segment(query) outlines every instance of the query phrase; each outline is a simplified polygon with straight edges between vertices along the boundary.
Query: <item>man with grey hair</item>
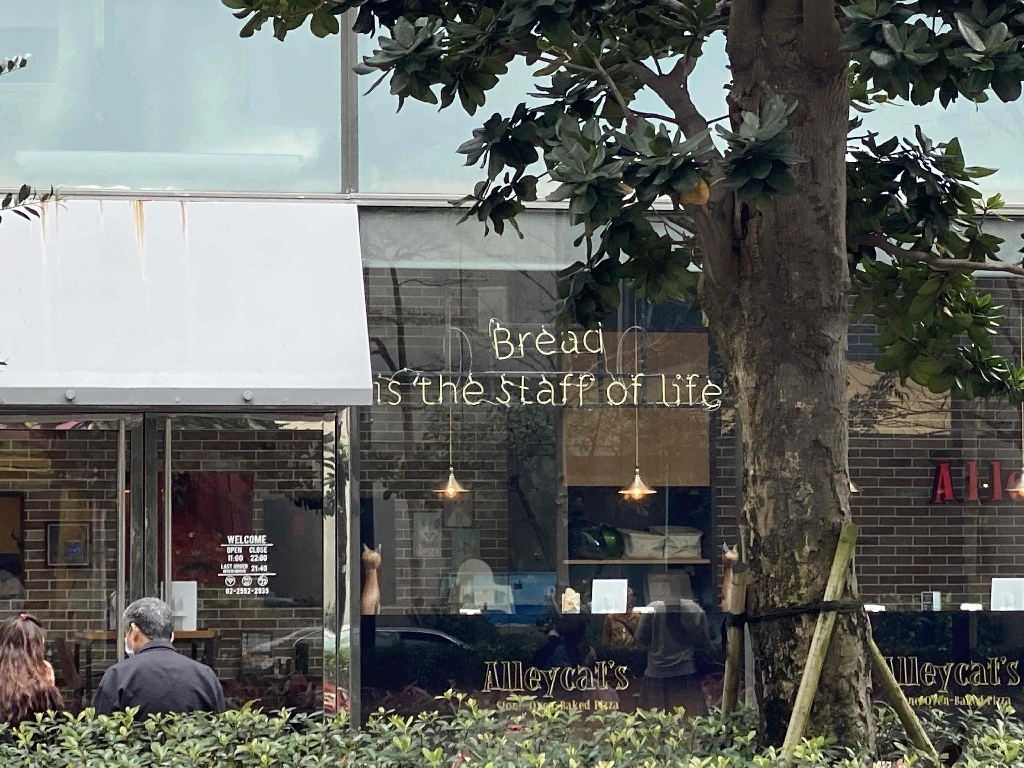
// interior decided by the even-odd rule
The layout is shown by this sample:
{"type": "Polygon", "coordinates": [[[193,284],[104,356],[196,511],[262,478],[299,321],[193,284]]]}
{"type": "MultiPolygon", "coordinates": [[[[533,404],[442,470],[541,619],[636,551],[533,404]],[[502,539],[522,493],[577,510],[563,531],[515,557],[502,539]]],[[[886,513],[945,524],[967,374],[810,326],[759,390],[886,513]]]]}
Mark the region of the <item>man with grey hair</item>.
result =
{"type": "Polygon", "coordinates": [[[123,616],[125,650],[128,658],[108,669],[103,676],[95,695],[95,707],[98,714],[109,714],[137,706],[140,717],[164,713],[180,713],[196,711],[219,712],[225,708],[222,686],[211,668],[175,652],[173,645],[173,613],[167,604],[155,598],[142,598],[129,605],[123,616]]]}

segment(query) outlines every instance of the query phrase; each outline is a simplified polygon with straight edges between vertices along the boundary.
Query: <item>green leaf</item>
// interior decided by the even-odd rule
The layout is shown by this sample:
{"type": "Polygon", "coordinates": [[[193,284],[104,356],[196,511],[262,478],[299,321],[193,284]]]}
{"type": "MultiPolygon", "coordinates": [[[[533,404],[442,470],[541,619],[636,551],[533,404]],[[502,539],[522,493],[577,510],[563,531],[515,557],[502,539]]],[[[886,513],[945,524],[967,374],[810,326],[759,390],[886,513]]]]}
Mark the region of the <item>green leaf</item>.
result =
{"type": "Polygon", "coordinates": [[[1020,98],[1022,91],[1022,84],[1019,75],[1011,73],[997,73],[993,76],[992,83],[992,87],[997,96],[1005,103],[1013,102],[1020,98]]]}
{"type": "Polygon", "coordinates": [[[937,294],[942,285],[943,281],[942,277],[938,276],[935,276],[924,282],[918,290],[918,295],[924,296],[933,297],[937,294]]]}
{"type": "Polygon", "coordinates": [[[766,183],[773,188],[779,195],[790,195],[796,192],[799,185],[795,173],[787,167],[782,166],[773,170],[766,183]]]}
{"type": "Polygon", "coordinates": [[[985,43],[981,38],[974,29],[973,29],[966,23],[964,18],[961,14],[957,14],[957,26],[965,42],[974,50],[979,52],[983,52],[987,49],[985,43]]]}
{"type": "Polygon", "coordinates": [[[909,306],[908,315],[910,319],[918,321],[922,319],[934,309],[935,303],[933,296],[929,295],[916,295],[909,306]]]}
{"type": "Polygon", "coordinates": [[[949,391],[954,386],[954,375],[951,373],[939,373],[928,377],[927,388],[932,392],[936,394],[942,394],[949,391]]]}
{"type": "Polygon", "coordinates": [[[883,37],[885,41],[893,51],[899,53],[903,51],[905,46],[895,26],[889,22],[882,25],[883,37]]]}

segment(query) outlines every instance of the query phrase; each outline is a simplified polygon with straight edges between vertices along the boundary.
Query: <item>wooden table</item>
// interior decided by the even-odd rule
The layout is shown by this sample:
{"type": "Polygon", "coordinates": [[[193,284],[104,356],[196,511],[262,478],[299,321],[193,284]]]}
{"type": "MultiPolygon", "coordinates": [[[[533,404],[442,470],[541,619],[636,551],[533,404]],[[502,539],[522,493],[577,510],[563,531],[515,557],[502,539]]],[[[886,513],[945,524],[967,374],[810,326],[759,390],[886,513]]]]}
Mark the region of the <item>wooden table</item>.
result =
{"type": "MultiPolygon", "coordinates": [[[[116,631],[103,630],[80,632],[74,639],[74,659],[76,668],[82,671],[81,660],[81,647],[85,645],[85,668],[83,674],[85,685],[85,700],[90,703],[93,689],[92,667],[93,663],[92,654],[93,644],[97,642],[116,642],[118,635],[116,631]]],[[[191,646],[191,656],[192,660],[198,660],[198,643],[203,642],[203,663],[212,668],[214,667],[213,642],[216,637],[216,631],[207,629],[201,629],[190,631],[174,631],[174,641],[188,641],[191,646]]]]}

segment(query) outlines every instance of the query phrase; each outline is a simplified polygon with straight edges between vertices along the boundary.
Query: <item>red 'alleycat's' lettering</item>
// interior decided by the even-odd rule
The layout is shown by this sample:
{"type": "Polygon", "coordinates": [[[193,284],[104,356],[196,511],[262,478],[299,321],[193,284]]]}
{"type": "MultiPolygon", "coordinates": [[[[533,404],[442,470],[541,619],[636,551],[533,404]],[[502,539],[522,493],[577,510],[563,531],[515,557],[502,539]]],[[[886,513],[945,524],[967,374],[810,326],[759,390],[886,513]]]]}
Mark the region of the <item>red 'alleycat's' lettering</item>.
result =
{"type": "Polygon", "coordinates": [[[611,661],[597,661],[592,669],[584,666],[541,669],[534,667],[525,668],[521,661],[487,661],[485,665],[486,672],[483,692],[526,693],[537,693],[546,698],[553,698],[556,692],[582,692],[598,690],[625,690],[630,685],[626,675],[628,668],[611,661]]]}
{"type": "Polygon", "coordinates": [[[1015,502],[1024,501],[1024,496],[1012,490],[1018,482],[1021,473],[1016,470],[1004,475],[1001,461],[995,460],[980,463],[974,460],[965,460],[962,467],[954,467],[952,461],[945,460],[936,462],[934,470],[930,504],[965,503],[997,503],[1008,499],[1015,502]],[[958,494],[954,479],[954,474],[963,478],[962,493],[958,494]],[[983,469],[987,463],[987,472],[983,469]]]}

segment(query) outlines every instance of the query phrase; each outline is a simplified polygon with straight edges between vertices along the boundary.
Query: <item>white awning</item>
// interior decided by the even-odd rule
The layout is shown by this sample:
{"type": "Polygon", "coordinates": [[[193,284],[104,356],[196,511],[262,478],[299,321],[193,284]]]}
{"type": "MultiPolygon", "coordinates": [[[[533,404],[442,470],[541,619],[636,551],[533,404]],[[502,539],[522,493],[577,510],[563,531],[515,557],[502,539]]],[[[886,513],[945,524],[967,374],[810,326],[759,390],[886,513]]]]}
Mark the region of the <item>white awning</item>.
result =
{"type": "Polygon", "coordinates": [[[72,406],[259,409],[345,406],[371,403],[371,375],[356,206],[344,203],[123,201],[73,200],[45,207],[41,221],[27,222],[5,213],[0,228],[0,362],[0,402],[5,406],[72,406]]]}

